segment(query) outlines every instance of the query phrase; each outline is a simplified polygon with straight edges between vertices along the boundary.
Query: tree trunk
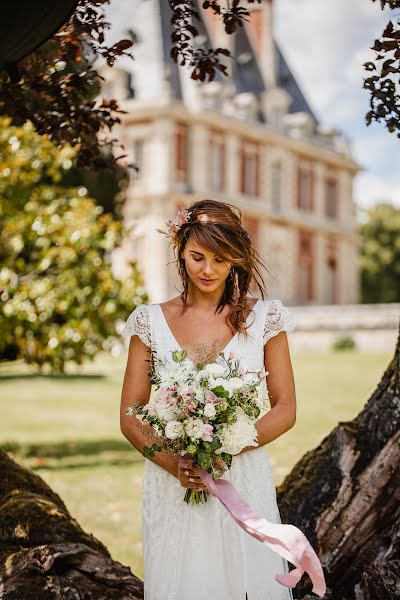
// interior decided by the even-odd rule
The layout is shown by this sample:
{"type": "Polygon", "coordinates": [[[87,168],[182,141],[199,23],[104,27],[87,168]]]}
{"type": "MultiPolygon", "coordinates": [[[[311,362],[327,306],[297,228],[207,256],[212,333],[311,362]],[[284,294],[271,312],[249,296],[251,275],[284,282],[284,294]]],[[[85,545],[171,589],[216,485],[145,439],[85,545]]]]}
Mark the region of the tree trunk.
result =
{"type": "MultiPolygon", "coordinates": [[[[352,422],[341,422],[314,450],[307,452],[277,489],[277,498],[283,522],[291,523],[303,530],[319,555],[329,588],[323,600],[394,600],[400,597],[400,442],[400,335],[395,354],[376,390],[362,411],[352,422]]],[[[68,512],[63,502],[39,476],[18,465],[4,452],[0,450],[0,521],[2,525],[0,544],[0,597],[5,600],[143,600],[143,584],[128,568],[112,560],[106,548],[93,536],[84,532],[68,512]]],[[[309,578],[305,575],[293,591],[295,598],[314,599],[309,578]]]]}
{"type": "MultiPolygon", "coordinates": [[[[375,391],[361,412],[353,421],[341,422],[321,443],[317,448],[305,454],[277,489],[277,497],[283,522],[289,522],[299,527],[306,534],[320,558],[329,590],[325,600],[394,600],[400,597],[400,364],[400,335],[394,356],[375,391]]],[[[294,591],[294,598],[312,597],[305,594],[311,590],[310,580],[305,575],[294,591]]],[[[324,405],[321,397],[321,411],[324,405]]]]}
{"type": "Polygon", "coordinates": [[[0,596],[2,600],[143,600],[143,584],[128,568],[113,560],[105,546],[92,535],[84,532],[76,520],[72,518],[60,497],[37,475],[15,463],[4,451],[0,450],[0,519],[1,527],[0,550],[0,596]]]}

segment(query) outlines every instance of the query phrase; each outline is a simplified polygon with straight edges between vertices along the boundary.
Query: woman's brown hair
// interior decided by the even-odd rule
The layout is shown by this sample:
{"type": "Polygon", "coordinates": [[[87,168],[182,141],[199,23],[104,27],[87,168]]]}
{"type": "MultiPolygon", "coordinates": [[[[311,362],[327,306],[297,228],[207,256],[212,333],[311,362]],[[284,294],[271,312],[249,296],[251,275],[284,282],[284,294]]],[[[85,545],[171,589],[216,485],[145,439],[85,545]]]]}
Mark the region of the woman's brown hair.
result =
{"type": "Polygon", "coordinates": [[[181,297],[185,311],[189,284],[189,279],[182,254],[189,239],[192,239],[201,246],[206,248],[231,263],[231,269],[226,281],[225,288],[215,312],[221,312],[226,303],[231,306],[227,319],[234,332],[246,332],[247,294],[253,279],[264,301],[266,291],[266,286],[260,271],[260,267],[268,269],[261,259],[254,245],[250,236],[242,224],[242,211],[235,205],[210,199],[205,199],[195,202],[187,208],[190,214],[188,222],[183,224],[173,238],[173,244],[175,255],[175,262],[183,287],[181,297]]]}

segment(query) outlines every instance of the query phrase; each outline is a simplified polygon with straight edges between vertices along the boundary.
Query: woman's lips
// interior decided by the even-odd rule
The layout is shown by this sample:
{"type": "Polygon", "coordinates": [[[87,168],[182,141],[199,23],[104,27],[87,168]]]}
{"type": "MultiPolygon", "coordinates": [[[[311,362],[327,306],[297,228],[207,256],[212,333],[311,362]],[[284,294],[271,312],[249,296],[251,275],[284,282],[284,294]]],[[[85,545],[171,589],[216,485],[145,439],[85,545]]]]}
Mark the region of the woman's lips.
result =
{"type": "Polygon", "coordinates": [[[203,283],[207,284],[211,283],[215,281],[215,279],[206,279],[200,278],[200,279],[203,283]]]}

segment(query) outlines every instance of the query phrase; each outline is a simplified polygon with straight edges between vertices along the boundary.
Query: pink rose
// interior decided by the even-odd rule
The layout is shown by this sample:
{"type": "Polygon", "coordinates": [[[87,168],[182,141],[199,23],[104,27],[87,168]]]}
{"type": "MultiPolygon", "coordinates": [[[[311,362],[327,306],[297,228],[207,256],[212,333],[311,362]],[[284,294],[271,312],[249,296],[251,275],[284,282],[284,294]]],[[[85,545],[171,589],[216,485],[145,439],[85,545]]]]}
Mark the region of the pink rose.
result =
{"type": "Polygon", "coordinates": [[[176,403],[176,399],[174,395],[174,392],[169,390],[169,388],[160,388],[157,392],[157,401],[161,404],[165,406],[169,406],[176,403]]]}
{"type": "Polygon", "coordinates": [[[215,395],[212,391],[209,391],[209,392],[206,397],[207,402],[214,404],[217,404],[219,401],[219,397],[215,395]]]}
{"type": "Polygon", "coordinates": [[[190,398],[193,394],[194,391],[192,386],[188,386],[188,388],[184,390],[181,390],[180,393],[181,397],[184,399],[190,398]]]}
{"type": "Polygon", "coordinates": [[[204,440],[202,441],[207,441],[211,442],[212,440],[212,438],[213,426],[209,424],[204,424],[200,438],[204,440]]]}
{"type": "Polygon", "coordinates": [[[235,356],[234,352],[231,351],[228,356],[229,361],[230,360],[233,360],[235,356]]]}
{"type": "Polygon", "coordinates": [[[161,386],[157,392],[157,399],[162,403],[166,403],[170,396],[170,392],[169,392],[168,388],[162,388],[161,386]]]}

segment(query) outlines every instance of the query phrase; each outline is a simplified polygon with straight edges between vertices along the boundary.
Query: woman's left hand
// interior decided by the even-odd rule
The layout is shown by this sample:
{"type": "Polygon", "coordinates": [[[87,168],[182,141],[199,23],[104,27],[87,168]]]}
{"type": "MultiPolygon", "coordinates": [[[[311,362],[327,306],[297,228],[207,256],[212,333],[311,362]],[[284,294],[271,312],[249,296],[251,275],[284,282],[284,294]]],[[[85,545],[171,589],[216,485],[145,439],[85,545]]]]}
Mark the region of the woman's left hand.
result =
{"type": "Polygon", "coordinates": [[[197,490],[207,490],[207,488],[202,481],[200,477],[200,468],[195,462],[193,458],[185,457],[181,456],[179,460],[178,467],[178,477],[182,485],[185,487],[197,490]]]}

